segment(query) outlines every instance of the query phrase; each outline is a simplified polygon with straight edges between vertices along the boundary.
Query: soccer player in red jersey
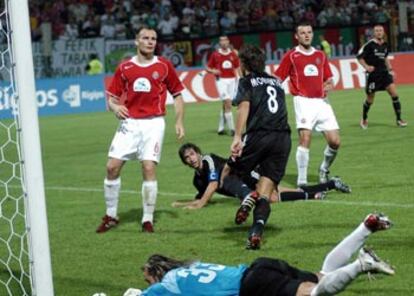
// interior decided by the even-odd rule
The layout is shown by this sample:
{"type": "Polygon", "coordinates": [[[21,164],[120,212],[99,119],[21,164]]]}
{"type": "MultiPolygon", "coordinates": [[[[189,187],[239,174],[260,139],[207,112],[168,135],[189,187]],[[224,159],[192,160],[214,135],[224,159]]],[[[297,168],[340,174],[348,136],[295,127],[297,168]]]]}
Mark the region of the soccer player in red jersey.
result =
{"type": "Polygon", "coordinates": [[[153,232],[153,217],[157,196],[156,166],[160,159],[165,127],[165,120],[167,91],[171,93],[174,98],[176,117],[175,127],[177,138],[181,140],[184,136],[183,118],[184,104],[181,94],[184,88],[178,77],[172,64],[167,60],[154,54],[157,42],[157,35],[154,29],[145,27],[138,30],[136,37],[137,55],[119,64],[112,81],[107,90],[109,107],[120,121],[119,127],[115,134],[108,153],[107,174],[104,183],[104,193],[106,205],[106,214],[97,230],[98,233],[105,232],[118,224],[117,211],[121,181],[120,174],[123,166],[127,160],[139,160],[141,164],[143,177],[142,190],[143,207],[142,228],[143,232],[153,232]],[[127,95],[124,103],[120,99],[122,95],[127,95]]]}
{"type": "Polygon", "coordinates": [[[319,180],[322,184],[328,180],[329,169],[335,158],[340,144],[339,127],[335,115],[327,97],[327,92],[333,88],[333,80],[327,57],[322,51],[318,50],[311,46],[313,35],[313,30],[311,25],[307,23],[301,23],[296,28],[295,38],[298,40],[298,46],[288,51],[284,56],[278,68],[274,74],[283,81],[289,77],[290,79],[289,83],[290,91],[294,97],[294,105],[296,121],[296,125],[299,135],[299,145],[296,152],[296,158],[298,170],[298,177],[297,182],[299,186],[307,184],[307,172],[309,160],[309,151],[313,129],[323,133],[328,144],[324,151],[324,159],[319,169],[319,180]]]}
{"type": "Polygon", "coordinates": [[[218,134],[223,136],[225,125],[226,122],[232,136],[234,134],[234,125],[232,111],[232,100],[236,89],[237,81],[237,75],[239,70],[240,62],[238,57],[236,51],[231,48],[230,42],[227,36],[219,36],[219,47],[210,57],[207,64],[206,71],[216,76],[216,84],[221,100],[223,100],[223,109],[221,112],[219,121],[218,134]]]}

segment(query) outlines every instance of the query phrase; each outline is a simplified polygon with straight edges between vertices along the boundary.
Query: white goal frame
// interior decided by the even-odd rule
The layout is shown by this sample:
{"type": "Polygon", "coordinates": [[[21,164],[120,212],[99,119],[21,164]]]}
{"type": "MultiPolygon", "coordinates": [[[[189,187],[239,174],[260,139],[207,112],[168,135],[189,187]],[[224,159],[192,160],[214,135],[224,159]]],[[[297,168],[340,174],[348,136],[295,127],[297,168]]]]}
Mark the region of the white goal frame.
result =
{"type": "Polygon", "coordinates": [[[6,2],[8,6],[10,19],[13,60],[13,72],[17,94],[18,108],[21,132],[20,133],[20,145],[23,168],[22,174],[24,183],[23,188],[26,201],[26,225],[28,232],[28,237],[31,275],[32,295],[43,296],[54,296],[53,286],[47,220],[42,162],[40,144],[40,138],[35,90],[33,60],[29,19],[28,0],[10,0],[6,2]]]}

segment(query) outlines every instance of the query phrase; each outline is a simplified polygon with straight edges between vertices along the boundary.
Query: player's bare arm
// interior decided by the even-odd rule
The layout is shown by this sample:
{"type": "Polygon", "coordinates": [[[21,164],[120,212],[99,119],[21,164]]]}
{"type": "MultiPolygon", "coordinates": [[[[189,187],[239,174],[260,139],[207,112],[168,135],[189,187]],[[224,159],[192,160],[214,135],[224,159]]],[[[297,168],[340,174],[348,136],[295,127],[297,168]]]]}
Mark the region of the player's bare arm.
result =
{"type": "Polygon", "coordinates": [[[129,117],[129,113],[127,107],[121,104],[118,98],[114,97],[115,96],[110,96],[108,101],[108,105],[110,109],[115,115],[118,119],[125,119],[129,117]]]}
{"type": "Polygon", "coordinates": [[[232,157],[237,157],[241,155],[243,146],[242,144],[242,140],[241,139],[244,128],[246,124],[249,112],[250,106],[250,102],[246,101],[242,101],[238,106],[237,114],[237,118],[235,130],[235,134],[231,146],[231,153],[232,157]]]}
{"type": "Polygon", "coordinates": [[[178,94],[174,99],[175,112],[176,116],[175,117],[176,121],[175,125],[176,135],[177,139],[180,140],[184,138],[185,132],[183,123],[184,113],[184,101],[181,94],[178,94]]]}
{"type": "Polygon", "coordinates": [[[385,60],[385,64],[389,73],[395,77],[395,72],[393,70],[392,66],[388,57],[385,60]]]}
{"type": "Polygon", "coordinates": [[[184,209],[199,209],[203,207],[208,204],[208,203],[212,198],[214,194],[218,188],[219,184],[217,181],[212,181],[214,182],[210,182],[202,196],[201,199],[193,201],[193,203],[184,207],[184,209]]]}
{"type": "Polygon", "coordinates": [[[363,67],[366,71],[370,73],[374,71],[375,69],[375,67],[373,66],[368,65],[364,59],[362,58],[360,58],[356,60],[358,60],[358,61],[363,67]]]}

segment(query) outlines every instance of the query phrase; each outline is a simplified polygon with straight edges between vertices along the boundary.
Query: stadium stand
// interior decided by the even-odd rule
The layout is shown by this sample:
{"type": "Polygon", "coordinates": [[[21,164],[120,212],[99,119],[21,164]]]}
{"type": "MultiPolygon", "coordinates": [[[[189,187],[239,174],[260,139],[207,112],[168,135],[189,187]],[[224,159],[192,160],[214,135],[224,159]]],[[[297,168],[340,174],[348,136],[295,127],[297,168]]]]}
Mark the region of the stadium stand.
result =
{"type": "MultiPolygon", "coordinates": [[[[264,30],[291,29],[295,23],[306,20],[319,27],[338,25],[356,25],[387,22],[398,17],[398,0],[378,1],[339,0],[335,1],[295,0],[290,1],[272,0],[223,1],[219,0],[107,0],[30,0],[32,37],[35,42],[43,37],[39,26],[44,22],[52,23],[53,39],[77,38],[104,37],[110,39],[118,39],[133,38],[135,29],[144,24],[157,29],[164,39],[172,38],[201,37],[215,35],[219,33],[246,32],[264,30]]],[[[411,0],[411,10],[414,11],[414,4],[411,0]]]]}

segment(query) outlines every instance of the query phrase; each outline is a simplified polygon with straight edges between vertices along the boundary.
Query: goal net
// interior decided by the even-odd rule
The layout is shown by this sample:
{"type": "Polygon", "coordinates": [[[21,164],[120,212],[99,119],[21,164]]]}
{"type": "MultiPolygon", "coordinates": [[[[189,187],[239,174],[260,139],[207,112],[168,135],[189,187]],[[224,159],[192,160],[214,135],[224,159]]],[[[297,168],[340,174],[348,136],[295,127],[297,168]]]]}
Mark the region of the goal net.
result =
{"type": "Polygon", "coordinates": [[[53,288],[51,278],[49,246],[44,197],[43,176],[40,153],[40,145],[34,84],[33,69],[27,0],[0,0],[0,178],[0,295],[53,295],[53,288]]]}

